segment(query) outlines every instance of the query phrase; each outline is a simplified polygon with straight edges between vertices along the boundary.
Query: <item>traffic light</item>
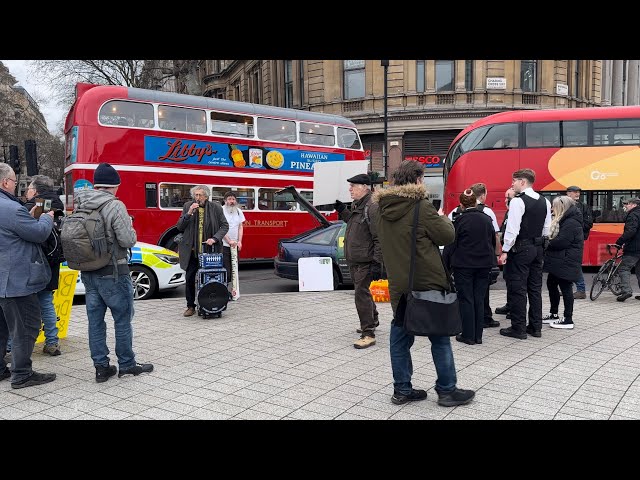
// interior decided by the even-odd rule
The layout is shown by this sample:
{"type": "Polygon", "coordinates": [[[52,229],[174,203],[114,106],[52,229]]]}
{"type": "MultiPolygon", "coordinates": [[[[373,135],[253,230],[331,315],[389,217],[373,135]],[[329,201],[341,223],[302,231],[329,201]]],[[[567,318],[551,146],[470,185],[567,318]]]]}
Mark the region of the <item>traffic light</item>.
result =
{"type": "Polygon", "coordinates": [[[38,173],[37,153],[36,148],[36,140],[25,140],[25,154],[27,169],[27,175],[30,176],[37,175],[38,173]]]}
{"type": "Polygon", "coordinates": [[[10,164],[16,174],[18,174],[20,170],[20,163],[18,147],[15,145],[11,145],[9,146],[10,158],[10,164]]]}

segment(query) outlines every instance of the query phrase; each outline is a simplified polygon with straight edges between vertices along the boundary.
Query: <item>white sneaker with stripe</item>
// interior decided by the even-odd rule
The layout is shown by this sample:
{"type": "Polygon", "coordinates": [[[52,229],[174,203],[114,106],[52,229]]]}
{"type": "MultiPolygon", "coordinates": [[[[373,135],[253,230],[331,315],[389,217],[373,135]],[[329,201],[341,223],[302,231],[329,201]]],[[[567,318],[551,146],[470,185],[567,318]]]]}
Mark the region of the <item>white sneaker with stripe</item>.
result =
{"type": "Polygon", "coordinates": [[[548,325],[552,328],[561,329],[572,329],[574,328],[574,324],[572,321],[568,322],[566,321],[564,317],[563,318],[563,319],[551,323],[548,325]]]}

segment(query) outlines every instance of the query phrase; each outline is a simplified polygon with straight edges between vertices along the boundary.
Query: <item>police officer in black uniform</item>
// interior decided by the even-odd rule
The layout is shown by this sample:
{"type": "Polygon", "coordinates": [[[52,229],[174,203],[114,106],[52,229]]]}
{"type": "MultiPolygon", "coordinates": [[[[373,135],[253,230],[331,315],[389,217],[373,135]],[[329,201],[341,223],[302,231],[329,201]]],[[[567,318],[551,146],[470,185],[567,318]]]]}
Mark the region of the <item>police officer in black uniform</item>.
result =
{"type": "Polygon", "coordinates": [[[507,284],[507,301],[510,307],[511,327],[500,329],[500,335],[526,340],[528,334],[541,338],[542,320],[542,299],[541,294],[543,271],[543,245],[548,236],[551,219],[551,206],[549,201],[533,190],[532,185],[535,181],[535,172],[530,169],[520,169],[512,174],[512,186],[516,194],[509,204],[508,218],[504,236],[501,259],[505,267],[505,273],[509,280],[507,284]],[[526,321],[527,305],[527,295],[529,301],[528,326],[526,321]]]}

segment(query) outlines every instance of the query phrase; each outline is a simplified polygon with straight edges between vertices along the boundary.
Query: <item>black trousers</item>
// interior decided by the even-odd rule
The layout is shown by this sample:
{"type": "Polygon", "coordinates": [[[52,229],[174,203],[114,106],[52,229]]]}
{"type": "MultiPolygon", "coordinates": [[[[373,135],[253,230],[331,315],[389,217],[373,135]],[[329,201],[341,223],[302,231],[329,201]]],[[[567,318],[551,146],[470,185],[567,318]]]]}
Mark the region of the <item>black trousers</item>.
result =
{"type": "Polygon", "coordinates": [[[573,283],[572,281],[564,280],[557,277],[551,273],[549,273],[547,279],[547,285],[549,293],[550,305],[550,313],[558,314],[560,300],[561,290],[564,303],[564,317],[568,320],[572,320],[572,316],[574,304],[573,289],[572,287],[573,283]]]}
{"type": "Polygon", "coordinates": [[[487,286],[486,291],[484,297],[484,322],[485,324],[491,322],[493,319],[493,313],[490,304],[490,300],[489,295],[490,289],[489,278],[487,278],[487,286]]]}
{"type": "Polygon", "coordinates": [[[16,383],[24,380],[33,374],[31,358],[36,340],[39,334],[42,321],[40,305],[36,293],[21,297],[0,298],[0,356],[0,372],[4,371],[5,365],[3,359],[5,354],[8,337],[12,337],[12,364],[11,368],[12,374],[12,383],[16,383]]]}
{"type": "Polygon", "coordinates": [[[542,246],[528,245],[509,252],[505,269],[505,275],[508,279],[507,284],[507,300],[510,310],[512,329],[518,333],[526,333],[527,307],[527,296],[529,303],[528,319],[534,330],[540,331],[542,327],[542,299],[541,294],[542,284],[543,250],[542,246]]]}
{"type": "Polygon", "coordinates": [[[454,273],[459,302],[459,306],[462,319],[462,336],[469,340],[482,341],[483,325],[485,322],[484,305],[489,279],[489,269],[478,269],[454,268],[454,273]]]}
{"type": "Polygon", "coordinates": [[[195,283],[197,271],[199,270],[199,261],[197,257],[192,252],[190,256],[189,263],[187,268],[185,277],[186,279],[185,292],[187,307],[196,308],[195,297],[196,287],[195,283]]]}

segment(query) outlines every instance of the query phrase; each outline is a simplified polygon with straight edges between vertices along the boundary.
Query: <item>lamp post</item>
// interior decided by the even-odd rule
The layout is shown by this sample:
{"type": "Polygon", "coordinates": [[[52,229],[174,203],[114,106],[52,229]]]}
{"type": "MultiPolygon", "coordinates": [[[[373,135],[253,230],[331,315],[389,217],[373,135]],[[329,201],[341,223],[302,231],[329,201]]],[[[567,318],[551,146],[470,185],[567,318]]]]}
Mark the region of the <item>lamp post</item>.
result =
{"type": "Polygon", "coordinates": [[[381,65],[384,70],[384,81],[383,122],[384,127],[383,134],[384,138],[383,143],[383,170],[385,182],[387,180],[388,158],[388,140],[387,142],[388,126],[387,122],[388,120],[387,110],[388,104],[388,72],[389,60],[381,60],[381,65]]]}

